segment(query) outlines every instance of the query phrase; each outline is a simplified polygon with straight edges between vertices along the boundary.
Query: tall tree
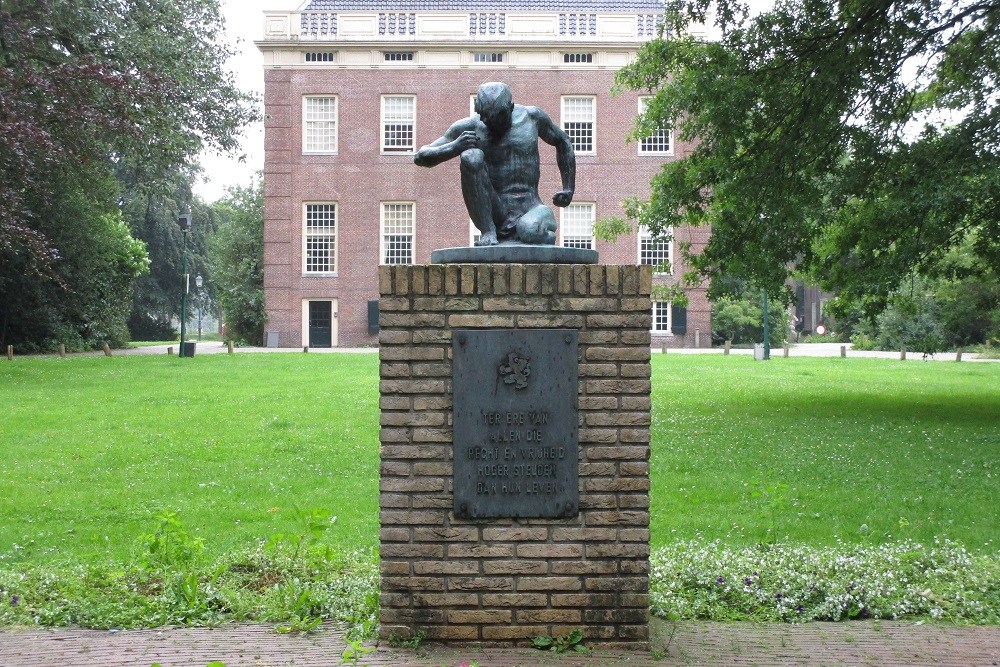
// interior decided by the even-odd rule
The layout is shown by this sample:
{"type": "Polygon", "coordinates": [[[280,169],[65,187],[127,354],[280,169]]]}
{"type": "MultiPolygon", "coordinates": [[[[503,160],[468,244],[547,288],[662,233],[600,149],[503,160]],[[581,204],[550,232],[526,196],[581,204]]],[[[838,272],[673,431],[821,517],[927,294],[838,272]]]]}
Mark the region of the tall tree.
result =
{"type": "Polygon", "coordinates": [[[194,177],[184,171],[176,171],[163,185],[159,192],[148,189],[144,192],[136,192],[122,204],[125,218],[133,234],[147,244],[150,261],[150,272],[135,282],[129,326],[134,340],[162,340],[172,335],[173,321],[179,321],[181,314],[183,235],[177,223],[179,213],[191,212],[193,216],[192,232],[187,235],[187,266],[191,276],[202,275],[206,282],[199,297],[204,297],[204,305],[209,310],[214,310],[217,303],[208,255],[208,241],[215,233],[222,218],[215,208],[207,205],[192,193],[194,177]]]}
{"type": "MultiPolygon", "coordinates": [[[[239,129],[259,115],[250,96],[240,92],[222,66],[230,51],[219,40],[222,24],[217,0],[0,0],[0,273],[6,281],[36,280],[42,282],[30,291],[54,300],[78,298],[81,291],[73,281],[77,273],[64,271],[59,262],[73,250],[65,245],[73,236],[56,227],[82,224],[77,218],[65,215],[68,210],[106,211],[137,193],[161,191],[169,175],[190,161],[205,145],[228,152],[237,148],[239,129]],[[16,274],[15,266],[34,273],[30,279],[16,274]],[[117,175],[121,188],[112,187],[110,176],[117,175]]],[[[82,332],[84,322],[62,322],[82,332]]],[[[7,308],[7,318],[19,318],[19,311],[7,308]]],[[[92,249],[100,251],[101,237],[95,237],[92,249]]],[[[114,234],[103,240],[113,247],[117,239],[114,234]]],[[[31,327],[9,327],[8,331],[30,331],[31,327]]],[[[55,302],[53,312],[70,313],[55,302]]]]}
{"type": "Polygon", "coordinates": [[[216,236],[211,239],[209,244],[214,283],[229,338],[245,344],[260,345],[263,341],[263,332],[267,317],[264,308],[263,272],[264,260],[263,238],[264,220],[263,180],[258,176],[248,187],[230,187],[227,197],[213,206],[223,219],[216,236]]]}
{"type": "Polygon", "coordinates": [[[702,276],[725,274],[765,286],[775,295],[794,266],[808,271],[825,285],[877,311],[905,274],[929,270],[952,247],[975,235],[975,252],[995,264],[1000,255],[1000,0],[818,0],[778,2],[773,10],[752,17],[739,0],[676,0],[669,2],[664,36],[645,45],[634,63],[620,71],[619,85],[656,92],[636,128],[637,138],[665,126],[675,128],[681,138],[697,142],[691,154],[667,164],[653,180],[651,200],[634,203],[630,211],[654,232],[681,224],[711,224],[714,232],[705,251],[691,260],[702,276]],[[712,22],[720,37],[706,42],[691,36],[692,22],[712,22]]]}

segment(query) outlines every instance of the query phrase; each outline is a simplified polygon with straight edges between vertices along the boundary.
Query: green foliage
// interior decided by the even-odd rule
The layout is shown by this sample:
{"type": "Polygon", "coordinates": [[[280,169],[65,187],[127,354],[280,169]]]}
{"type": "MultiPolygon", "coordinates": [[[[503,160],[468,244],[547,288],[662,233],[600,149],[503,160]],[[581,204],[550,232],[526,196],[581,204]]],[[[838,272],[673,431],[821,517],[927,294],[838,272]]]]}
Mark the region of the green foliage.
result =
{"type": "Polygon", "coordinates": [[[47,349],[58,343],[90,345],[105,340],[116,346],[127,340],[128,299],[132,281],[147,271],[144,247],[126,233],[133,220],[128,204],[139,193],[157,193],[206,146],[229,152],[237,149],[241,127],[260,116],[253,97],[240,92],[223,66],[230,52],[221,39],[222,21],[217,0],[187,0],[43,2],[13,0],[0,7],[0,159],[0,316],[0,341],[27,349],[47,349]]]}
{"type": "Polygon", "coordinates": [[[582,629],[576,629],[566,635],[553,637],[546,635],[535,637],[532,641],[532,645],[536,648],[550,651],[562,654],[570,651],[578,653],[590,653],[590,650],[582,644],[584,637],[584,633],[582,629]]]}
{"type": "MultiPolygon", "coordinates": [[[[721,296],[712,301],[712,320],[713,338],[717,340],[729,340],[736,344],[756,343],[763,341],[763,315],[762,302],[759,291],[755,298],[750,291],[746,297],[721,296]]],[[[789,314],[780,304],[772,303],[768,310],[769,337],[771,346],[780,346],[786,339],[789,332],[789,314]]]]}
{"type": "Polygon", "coordinates": [[[170,570],[187,570],[193,568],[205,549],[204,538],[190,536],[175,512],[163,511],[155,517],[157,524],[155,532],[142,537],[147,551],[145,563],[148,567],[170,570]]]}
{"type": "Polygon", "coordinates": [[[863,619],[929,618],[954,622],[993,624],[1000,622],[1000,560],[995,553],[972,556],[959,544],[942,539],[926,545],[906,540],[875,545],[851,546],[840,544],[822,548],[783,543],[736,548],[716,542],[692,539],[655,550],[651,555],[651,607],[654,614],[669,618],[769,622],[837,621],[863,619]]]}
{"type": "Polygon", "coordinates": [[[182,257],[183,235],[177,222],[180,212],[191,212],[193,217],[192,231],[187,234],[187,267],[192,279],[188,303],[188,315],[193,311],[195,300],[201,299],[203,310],[212,311],[216,300],[214,282],[208,256],[208,242],[216,233],[222,217],[213,207],[205,206],[192,192],[195,176],[180,170],[168,175],[158,184],[151,184],[126,192],[122,206],[126,220],[134,234],[146,243],[150,258],[150,273],[136,281],[133,289],[131,314],[129,321],[132,338],[136,340],[157,340],[170,337],[163,334],[173,329],[171,320],[179,320],[181,316],[183,262],[182,257]],[[200,289],[196,288],[192,277],[203,275],[205,285],[200,289]]]}
{"type": "Polygon", "coordinates": [[[344,651],[341,657],[341,664],[357,665],[364,656],[377,650],[377,648],[365,647],[360,639],[347,639],[347,647],[344,651]]]}
{"type": "Polygon", "coordinates": [[[419,648],[426,636],[425,631],[417,631],[408,638],[406,639],[393,635],[389,636],[389,642],[390,646],[398,648],[405,648],[415,650],[419,648]]]}
{"type": "Polygon", "coordinates": [[[939,313],[934,297],[920,291],[919,286],[915,290],[908,293],[897,293],[890,303],[889,307],[878,316],[876,324],[877,330],[876,346],[880,349],[890,350],[905,349],[931,355],[944,349],[945,343],[944,336],[939,323],[939,313]]]}
{"type": "Polygon", "coordinates": [[[750,481],[750,494],[751,502],[759,505],[760,524],[768,525],[766,542],[773,543],[777,540],[779,519],[790,509],[790,488],[787,482],[774,480],[773,471],[768,471],[760,473],[750,481]]]}
{"type": "Polygon", "coordinates": [[[263,344],[263,331],[267,318],[264,308],[263,272],[263,181],[259,176],[250,186],[231,188],[227,197],[213,207],[224,220],[210,246],[211,265],[215,275],[214,279],[228,337],[241,344],[258,345],[263,344]]]}
{"type": "Polygon", "coordinates": [[[114,197],[118,190],[113,180],[101,177],[100,171],[90,171],[76,180],[77,174],[66,174],[38,206],[46,215],[36,223],[37,230],[60,248],[60,252],[42,264],[31,255],[15,248],[0,248],[0,344],[12,344],[21,351],[55,350],[61,342],[71,351],[93,348],[106,341],[113,346],[122,346],[128,340],[127,321],[132,281],[149,271],[145,243],[132,237],[117,208],[101,200],[114,197]]]}
{"type": "Polygon", "coordinates": [[[594,237],[599,240],[607,242],[615,242],[619,238],[632,232],[634,228],[630,223],[623,218],[619,217],[610,217],[595,221],[593,228],[594,237]]]}
{"type": "Polygon", "coordinates": [[[1000,264],[1000,220],[994,205],[1000,195],[1000,152],[997,85],[1000,80],[1000,4],[993,0],[972,5],[957,0],[846,4],[829,0],[776,3],[773,9],[751,17],[740,0],[681,0],[669,4],[664,36],[644,45],[635,61],[617,74],[618,86],[656,93],[635,126],[635,139],[664,127],[674,128],[680,140],[695,142],[691,154],[666,163],[653,180],[650,201],[634,203],[635,218],[654,232],[675,226],[711,224],[713,233],[704,253],[687,259],[705,276],[727,275],[778,292],[791,271],[806,270],[828,290],[865,302],[868,317],[879,311],[904,275],[929,271],[948,250],[972,238],[975,255],[994,265],[1000,264]],[[692,21],[714,21],[720,40],[700,41],[687,30],[692,21]]]}

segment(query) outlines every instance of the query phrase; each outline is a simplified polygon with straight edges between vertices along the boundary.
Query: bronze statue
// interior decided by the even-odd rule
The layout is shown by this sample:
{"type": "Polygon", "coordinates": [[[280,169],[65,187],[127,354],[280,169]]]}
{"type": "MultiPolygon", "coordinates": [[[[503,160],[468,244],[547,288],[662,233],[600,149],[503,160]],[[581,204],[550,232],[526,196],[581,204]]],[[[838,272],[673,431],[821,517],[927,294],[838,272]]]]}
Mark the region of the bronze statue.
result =
{"type": "Polygon", "coordinates": [[[469,215],[482,234],[476,245],[484,246],[518,242],[535,245],[554,245],[556,240],[556,221],[551,209],[541,202],[538,191],[540,168],[538,138],[556,147],[557,162],[562,180],[562,189],[554,195],[552,203],[563,208],[571,203],[575,187],[575,154],[570,138],[540,108],[513,103],[511,89],[506,84],[491,82],[480,86],[475,101],[475,114],[454,123],[441,138],[422,148],[415,154],[414,161],[418,166],[431,167],[460,155],[462,192],[469,215]]]}

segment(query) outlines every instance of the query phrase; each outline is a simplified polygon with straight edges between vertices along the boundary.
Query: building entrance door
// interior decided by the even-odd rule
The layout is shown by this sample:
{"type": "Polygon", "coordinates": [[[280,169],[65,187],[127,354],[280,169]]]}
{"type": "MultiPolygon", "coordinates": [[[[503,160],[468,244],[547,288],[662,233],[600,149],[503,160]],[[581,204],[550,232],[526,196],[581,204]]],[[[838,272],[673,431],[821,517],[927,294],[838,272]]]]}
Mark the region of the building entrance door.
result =
{"type": "Polygon", "coordinates": [[[332,346],[333,338],[333,305],[331,301],[308,301],[308,339],[310,347],[323,348],[328,348],[332,346]]]}

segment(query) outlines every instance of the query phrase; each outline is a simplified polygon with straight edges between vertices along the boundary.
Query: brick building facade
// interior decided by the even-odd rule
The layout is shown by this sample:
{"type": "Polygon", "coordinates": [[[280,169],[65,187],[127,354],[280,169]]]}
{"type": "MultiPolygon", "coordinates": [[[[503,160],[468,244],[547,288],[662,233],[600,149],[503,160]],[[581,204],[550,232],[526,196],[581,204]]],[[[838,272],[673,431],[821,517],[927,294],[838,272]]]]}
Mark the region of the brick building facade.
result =
{"type": "MultiPolygon", "coordinates": [[[[576,190],[572,206],[555,210],[560,244],[597,248],[602,264],[670,264],[672,271],[655,274],[654,283],[671,284],[684,270],[672,243],[654,244],[635,233],[610,245],[592,239],[592,221],[621,214],[625,198],[648,196],[650,180],[664,162],[682,156],[692,148],[665,132],[640,143],[625,140],[643,101],[634,91],[610,95],[615,71],[633,58],[640,45],[654,35],[663,10],[659,0],[552,0],[548,2],[463,0],[310,0],[298,12],[266,12],[264,38],[257,43],[265,57],[265,295],[268,345],[286,347],[358,346],[378,343],[372,315],[378,295],[378,265],[428,263],[432,249],[471,245],[474,231],[462,200],[457,159],[427,170],[413,165],[414,150],[440,137],[453,121],[471,114],[471,99],[481,82],[502,81],[511,86],[516,103],[540,107],[573,138],[577,157],[576,190]]],[[[687,311],[663,302],[653,304],[653,344],[681,347],[710,344],[710,309],[704,289],[690,289],[687,311]]],[[[553,148],[541,143],[542,174],[539,193],[546,202],[561,187],[553,148]]],[[[695,251],[707,241],[708,229],[674,229],[674,242],[690,242],[695,251]]]]}

